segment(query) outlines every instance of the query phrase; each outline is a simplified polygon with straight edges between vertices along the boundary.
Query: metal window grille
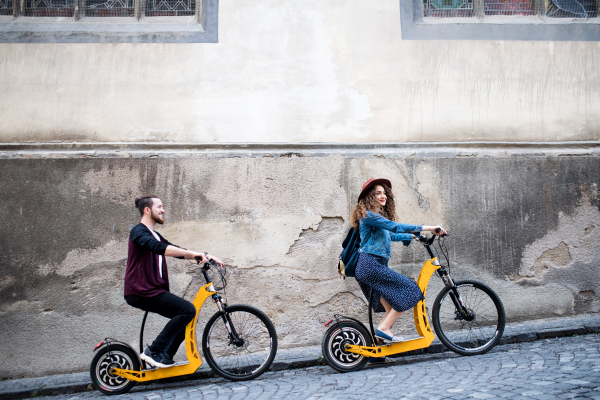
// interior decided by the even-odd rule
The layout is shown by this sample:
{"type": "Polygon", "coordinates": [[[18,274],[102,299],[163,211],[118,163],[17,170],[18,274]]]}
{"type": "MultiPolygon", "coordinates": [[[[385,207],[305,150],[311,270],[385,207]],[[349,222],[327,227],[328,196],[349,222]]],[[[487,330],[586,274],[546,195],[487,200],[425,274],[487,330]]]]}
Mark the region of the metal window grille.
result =
{"type": "Polygon", "coordinates": [[[597,10],[595,0],[545,0],[545,12],[548,17],[555,18],[593,18],[597,17],[597,10]]]}
{"type": "Polygon", "coordinates": [[[435,17],[439,18],[458,17],[473,17],[473,0],[423,0],[424,12],[424,17],[435,17]]]}
{"type": "Polygon", "coordinates": [[[484,0],[484,5],[485,15],[535,15],[534,5],[531,0],[484,0]]]}
{"type": "Polygon", "coordinates": [[[74,13],[74,6],[75,0],[26,0],[23,12],[23,16],[40,17],[73,17],[74,13]]]}
{"type": "Polygon", "coordinates": [[[134,0],[86,0],[81,17],[83,19],[93,18],[100,17],[98,18],[115,17],[134,17],[135,11],[134,0]]]}
{"type": "Polygon", "coordinates": [[[191,16],[195,15],[196,4],[196,0],[147,0],[146,5],[146,10],[145,17],[156,17],[163,16],[161,17],[176,16],[191,16]]]}
{"type": "Polygon", "coordinates": [[[102,23],[108,22],[119,23],[132,23],[139,22],[154,23],[199,23],[202,13],[203,0],[0,0],[0,21],[12,20],[21,17],[68,17],[75,21],[102,23]]]}
{"type": "Polygon", "coordinates": [[[543,18],[596,18],[598,14],[598,0],[423,0],[423,17],[445,18],[452,17],[467,17],[476,16],[480,18],[497,15],[510,16],[531,16],[536,15],[543,18]]]}
{"type": "Polygon", "coordinates": [[[197,9],[201,2],[197,4],[196,0],[75,0],[85,4],[79,16],[83,22],[132,22],[130,21],[169,23],[179,23],[183,22],[188,23],[198,22],[197,17],[200,10],[197,9]]]}
{"type": "Polygon", "coordinates": [[[0,16],[12,16],[13,14],[13,0],[0,0],[0,16]]]}

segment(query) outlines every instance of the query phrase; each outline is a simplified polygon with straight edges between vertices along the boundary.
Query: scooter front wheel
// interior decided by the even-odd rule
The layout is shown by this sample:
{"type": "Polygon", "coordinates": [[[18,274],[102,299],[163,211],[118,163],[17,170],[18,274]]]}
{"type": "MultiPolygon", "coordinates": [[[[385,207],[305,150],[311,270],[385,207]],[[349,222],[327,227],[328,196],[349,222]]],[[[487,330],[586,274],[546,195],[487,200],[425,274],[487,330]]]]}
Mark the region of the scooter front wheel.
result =
{"type": "Polygon", "coordinates": [[[270,366],[276,354],[278,341],[275,327],[266,314],[254,307],[246,305],[225,306],[224,313],[218,312],[211,317],[205,328],[202,341],[202,347],[206,360],[216,374],[233,381],[242,381],[256,378],[266,371],[270,366]]]}
{"type": "Polygon", "coordinates": [[[432,313],[433,326],[438,337],[443,344],[451,350],[462,355],[477,355],[485,353],[494,347],[501,339],[505,325],[505,312],[501,300],[493,290],[481,282],[471,280],[455,281],[455,288],[447,286],[440,292],[434,302],[432,313]]]}
{"type": "Polygon", "coordinates": [[[111,369],[115,368],[140,371],[140,366],[138,356],[129,347],[118,344],[110,344],[112,345],[102,347],[95,355],[90,366],[90,375],[93,386],[101,392],[108,395],[116,395],[128,392],[135,384],[135,382],[111,373],[111,369]]]}

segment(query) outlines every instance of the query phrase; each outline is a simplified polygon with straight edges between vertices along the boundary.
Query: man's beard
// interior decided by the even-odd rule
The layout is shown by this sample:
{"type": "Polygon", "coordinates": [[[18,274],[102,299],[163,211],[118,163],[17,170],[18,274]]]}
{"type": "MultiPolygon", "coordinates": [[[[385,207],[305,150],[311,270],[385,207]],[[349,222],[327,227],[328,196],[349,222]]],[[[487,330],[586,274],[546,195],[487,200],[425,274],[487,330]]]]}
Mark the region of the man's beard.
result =
{"type": "Polygon", "coordinates": [[[159,215],[154,213],[155,212],[151,212],[151,216],[152,220],[159,224],[163,224],[164,222],[164,218],[160,217],[159,215]]]}

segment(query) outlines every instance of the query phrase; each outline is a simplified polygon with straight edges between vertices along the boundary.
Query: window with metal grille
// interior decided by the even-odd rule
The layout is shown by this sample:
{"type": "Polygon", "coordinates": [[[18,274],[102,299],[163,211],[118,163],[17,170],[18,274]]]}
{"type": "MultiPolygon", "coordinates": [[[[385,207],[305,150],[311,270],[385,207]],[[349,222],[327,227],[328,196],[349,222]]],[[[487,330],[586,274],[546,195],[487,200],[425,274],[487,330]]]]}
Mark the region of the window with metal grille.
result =
{"type": "Polygon", "coordinates": [[[596,18],[598,14],[598,0],[423,0],[423,17],[428,18],[477,17],[481,19],[487,16],[537,16],[543,18],[560,18],[583,19],[596,18]]]}
{"type": "MultiPolygon", "coordinates": [[[[70,18],[74,21],[81,22],[123,23],[132,22],[160,22],[175,23],[182,22],[187,23],[200,21],[202,0],[70,0],[0,0],[0,21],[8,21],[7,17],[12,18],[14,22],[19,22],[19,18],[30,17],[59,17],[63,18],[58,22],[64,22],[65,17],[70,18]]],[[[31,22],[30,18],[26,20],[31,22]]]]}
{"type": "Polygon", "coordinates": [[[218,43],[218,18],[219,0],[0,0],[0,43],[218,43]]]}
{"type": "Polygon", "coordinates": [[[399,0],[401,32],[402,40],[486,40],[551,41],[600,41],[600,21],[599,14],[600,0],[399,0]]]}

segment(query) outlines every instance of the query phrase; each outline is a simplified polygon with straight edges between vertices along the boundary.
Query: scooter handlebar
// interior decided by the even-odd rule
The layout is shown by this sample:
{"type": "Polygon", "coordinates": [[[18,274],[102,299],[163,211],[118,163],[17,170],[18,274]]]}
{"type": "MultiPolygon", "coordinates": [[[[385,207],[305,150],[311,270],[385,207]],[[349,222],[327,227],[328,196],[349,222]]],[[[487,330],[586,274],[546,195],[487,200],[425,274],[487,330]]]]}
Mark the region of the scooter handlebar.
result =
{"type": "MultiPolygon", "coordinates": [[[[449,236],[449,234],[447,233],[440,235],[442,237],[449,236]]],[[[439,229],[438,227],[436,230],[436,233],[440,233],[441,231],[440,227],[439,229]]]]}

